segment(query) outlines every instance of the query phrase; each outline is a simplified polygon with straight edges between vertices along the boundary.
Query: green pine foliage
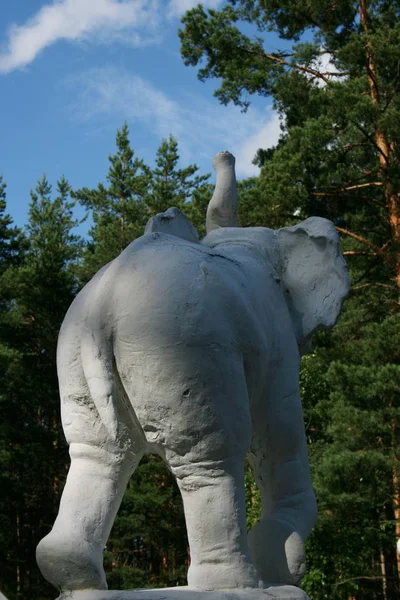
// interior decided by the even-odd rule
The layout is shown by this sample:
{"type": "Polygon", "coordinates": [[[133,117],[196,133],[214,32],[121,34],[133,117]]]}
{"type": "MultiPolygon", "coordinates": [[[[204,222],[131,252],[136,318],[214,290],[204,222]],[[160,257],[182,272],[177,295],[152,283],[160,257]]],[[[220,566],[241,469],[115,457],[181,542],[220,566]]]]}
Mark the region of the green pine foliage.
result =
{"type": "Polygon", "coordinates": [[[210,175],[197,175],[198,167],[195,163],[183,169],[178,168],[179,157],[178,144],[174,137],[171,134],[168,139],[164,139],[157,151],[156,158],[156,165],[152,172],[150,191],[147,206],[149,217],[166,210],[170,207],[175,206],[181,210],[185,210],[187,204],[191,199],[194,194],[198,194],[202,192],[210,175]]]}
{"type": "Polygon", "coordinates": [[[155,167],[152,169],[136,156],[130,145],[128,125],[124,124],[116,135],[117,152],[109,157],[110,165],[106,178],[108,185],[101,183],[94,189],[83,188],[73,192],[73,196],[85,207],[91,211],[94,224],[90,231],[90,239],[85,250],[81,276],[85,282],[92,277],[97,270],[114,258],[130,243],[143,234],[146,223],[152,216],[173,206],[183,209],[194,217],[195,226],[200,203],[203,208],[210,188],[206,183],[210,175],[197,175],[198,167],[194,164],[181,169],[178,166],[179,160],[178,143],[172,136],[163,140],[156,154],[155,167]],[[194,203],[193,209],[190,208],[192,198],[194,203]]]}
{"type": "Polygon", "coordinates": [[[6,212],[6,185],[1,176],[0,177],[0,276],[10,267],[19,263],[26,247],[26,243],[23,234],[17,227],[13,227],[13,222],[11,217],[6,212]]]}
{"type": "Polygon", "coordinates": [[[186,575],[189,559],[187,536],[181,496],[173,477],[159,457],[152,455],[144,456],[130,482],[110,536],[105,557],[105,562],[109,586],[118,589],[131,589],[137,587],[172,587],[178,585],[186,585],[186,575]]]}
{"type": "Polygon", "coordinates": [[[78,288],[76,265],[81,249],[81,241],[72,231],[77,224],[72,214],[73,205],[69,200],[69,185],[63,177],[58,183],[56,197],[52,200],[51,187],[43,175],[31,196],[26,241],[18,248],[16,244],[21,235],[9,225],[5,235],[14,247],[14,255],[8,253],[8,260],[1,278],[1,293],[5,303],[0,311],[1,344],[0,349],[0,366],[2,373],[0,384],[1,435],[0,444],[1,476],[7,493],[2,495],[2,515],[0,526],[2,568],[0,578],[0,588],[11,600],[28,599],[46,600],[55,596],[51,586],[45,583],[36,565],[35,550],[37,543],[50,529],[56,516],[61,492],[68,469],[68,454],[60,422],[58,384],[56,370],[56,346],[59,328],[66,312],[78,288]]]}
{"type": "Polygon", "coordinates": [[[261,514],[261,496],[254,479],[250,466],[246,461],[245,474],[245,484],[246,506],[246,520],[247,532],[260,520],[261,514]]]}
{"type": "Polygon", "coordinates": [[[90,240],[85,250],[82,276],[85,282],[89,279],[103,266],[118,255],[128,244],[143,233],[146,209],[145,204],[151,178],[151,172],[141,159],[136,157],[130,145],[128,128],[126,124],[117,132],[116,137],[117,152],[109,157],[110,167],[106,177],[107,185],[101,183],[94,189],[84,188],[74,191],[73,195],[83,206],[91,211],[94,224],[90,231],[90,240]]]}
{"type": "Polygon", "coordinates": [[[295,211],[297,216],[321,215],[333,219],[346,239],[345,250],[351,253],[352,261],[362,268],[367,259],[376,281],[388,284],[384,294],[397,299],[400,282],[400,212],[398,198],[400,190],[399,167],[400,107],[397,66],[400,60],[400,17],[393,3],[346,0],[337,4],[327,0],[311,0],[305,5],[297,0],[280,3],[273,1],[231,0],[219,11],[198,6],[184,15],[180,32],[182,58],[185,64],[198,67],[198,79],[216,78],[219,85],[214,94],[223,105],[232,102],[246,110],[254,93],[262,97],[271,96],[282,118],[282,136],[276,148],[259,151],[256,160],[263,168],[258,184],[259,207],[256,213],[260,223],[285,222],[295,211]],[[270,48],[268,35],[271,30],[281,38],[281,49],[270,48]]]}
{"type": "Polygon", "coordinates": [[[152,181],[147,202],[147,211],[146,219],[171,207],[175,206],[184,212],[189,218],[201,237],[205,236],[205,220],[207,207],[213,192],[213,186],[208,182],[210,175],[198,175],[198,166],[194,163],[180,170],[178,166],[180,160],[177,141],[171,134],[168,139],[163,140],[156,154],[156,164],[152,172],[152,181]]]}
{"type": "Polygon", "coordinates": [[[2,565],[0,576],[0,588],[6,593],[12,589],[11,581],[15,583],[17,560],[17,549],[16,518],[14,504],[18,486],[13,468],[14,460],[14,449],[11,443],[15,422],[18,418],[17,407],[11,405],[11,383],[7,378],[7,374],[18,360],[19,356],[17,352],[6,343],[10,330],[8,315],[13,299],[11,290],[6,288],[5,282],[9,270],[17,268],[23,259],[26,248],[25,240],[21,231],[13,225],[12,219],[6,212],[6,185],[0,177],[0,371],[1,375],[0,380],[0,489],[4,491],[0,496],[0,561],[2,565]]]}
{"type": "Polygon", "coordinates": [[[393,472],[396,467],[400,447],[397,426],[400,420],[399,392],[400,370],[398,343],[400,321],[398,314],[390,315],[380,323],[366,323],[358,313],[358,300],[354,298],[348,301],[347,310],[330,340],[326,334],[320,335],[314,354],[303,359],[302,387],[313,478],[319,503],[319,520],[308,544],[309,571],[303,584],[312,597],[335,598],[361,597],[378,598],[395,598],[397,594],[397,569],[394,543],[395,535],[393,472]]]}

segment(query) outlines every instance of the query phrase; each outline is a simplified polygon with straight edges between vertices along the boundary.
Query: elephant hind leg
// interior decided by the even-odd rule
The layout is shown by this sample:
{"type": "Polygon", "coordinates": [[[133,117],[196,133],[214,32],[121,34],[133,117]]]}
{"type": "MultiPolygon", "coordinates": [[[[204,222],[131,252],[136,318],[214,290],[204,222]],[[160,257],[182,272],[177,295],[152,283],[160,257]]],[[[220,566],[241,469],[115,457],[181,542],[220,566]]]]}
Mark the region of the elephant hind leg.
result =
{"type": "MultiPolygon", "coordinates": [[[[317,508],[309,471],[308,458],[300,396],[296,392],[269,398],[266,408],[256,421],[249,459],[262,498],[262,518],[249,533],[250,553],[263,579],[271,583],[298,585],[305,572],[305,554],[304,543],[316,520],[317,508]]],[[[282,392],[284,386],[276,386],[276,390],[282,392]]]]}
{"type": "Polygon", "coordinates": [[[189,587],[205,590],[237,588],[258,588],[263,586],[260,576],[250,559],[247,544],[244,474],[245,458],[251,440],[251,421],[246,383],[241,356],[235,352],[214,352],[210,354],[201,348],[191,355],[192,364],[203,366],[200,374],[181,381],[180,389],[190,388],[190,396],[181,400],[180,411],[187,410],[184,432],[190,442],[183,447],[179,439],[167,441],[165,451],[167,463],[175,476],[182,495],[191,555],[191,563],[188,574],[189,587]]]}
{"type": "Polygon", "coordinates": [[[196,464],[176,467],[172,467],[172,471],[176,477],[183,501],[190,548],[191,562],[188,574],[188,583],[190,587],[203,590],[238,588],[258,588],[264,586],[256,569],[250,560],[247,546],[244,491],[244,458],[234,457],[230,460],[197,462],[196,464]]]}
{"type": "Polygon", "coordinates": [[[82,443],[73,443],[70,448],[71,464],[63,494],[57,519],[52,530],[37,546],[37,562],[45,578],[55,586],[64,591],[89,588],[96,589],[108,589],[103,568],[103,550],[107,540],[128,481],[141,456],[127,458],[100,447],[82,443]]]}

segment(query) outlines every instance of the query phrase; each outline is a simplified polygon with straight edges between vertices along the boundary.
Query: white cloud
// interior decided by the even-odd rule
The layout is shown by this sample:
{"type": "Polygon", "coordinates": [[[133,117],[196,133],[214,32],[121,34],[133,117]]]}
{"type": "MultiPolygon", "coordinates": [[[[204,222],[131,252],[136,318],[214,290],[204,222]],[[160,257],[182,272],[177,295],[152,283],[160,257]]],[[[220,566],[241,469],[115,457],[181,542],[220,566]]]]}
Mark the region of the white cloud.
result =
{"type": "Polygon", "coordinates": [[[108,120],[114,125],[126,119],[130,124],[137,124],[148,129],[151,133],[160,138],[173,134],[179,142],[181,154],[184,159],[197,162],[203,157],[211,162],[212,155],[221,150],[230,150],[236,157],[236,166],[237,174],[242,177],[255,175],[260,171],[252,162],[258,147],[267,148],[276,144],[280,133],[278,116],[270,109],[263,111],[250,107],[245,115],[236,106],[219,106],[213,99],[207,100],[202,97],[182,91],[179,92],[179,102],[169,97],[149,82],[127,71],[109,66],[84,72],[69,83],[78,94],[78,102],[73,109],[76,117],[83,121],[93,121],[103,123],[108,120]]]}
{"type": "MultiPolygon", "coordinates": [[[[336,76],[339,72],[333,62],[333,55],[328,52],[323,52],[324,48],[321,48],[322,55],[321,53],[311,64],[311,67],[320,73],[324,73],[326,78],[331,81],[343,81],[344,77],[342,76],[336,76]]],[[[309,78],[313,78],[313,84],[319,87],[325,88],[326,82],[319,78],[314,78],[310,74],[309,78]]]]}
{"type": "Polygon", "coordinates": [[[81,40],[98,35],[103,39],[114,39],[123,36],[127,38],[128,31],[132,34],[129,39],[133,45],[141,45],[149,42],[149,37],[154,40],[154,34],[160,14],[158,0],[53,0],[52,4],[46,4],[30,19],[22,25],[11,24],[8,33],[8,38],[0,55],[0,73],[7,73],[30,64],[42,50],[60,40],[81,40]]]}
{"type": "MultiPolygon", "coordinates": [[[[279,115],[275,112],[269,113],[269,118],[265,124],[255,133],[251,135],[245,140],[238,153],[236,159],[238,169],[242,174],[244,176],[248,177],[258,175],[260,169],[252,163],[258,149],[261,148],[269,148],[277,144],[281,133],[279,115]]],[[[265,122],[265,117],[262,121],[265,122]]]]}
{"type": "MultiPolygon", "coordinates": [[[[185,12],[198,4],[198,0],[53,0],[53,2],[46,4],[22,25],[12,24],[9,28],[6,40],[0,52],[0,74],[5,74],[28,65],[46,48],[61,40],[77,41],[90,39],[101,43],[113,41],[117,41],[140,47],[159,42],[162,34],[162,24],[165,20],[178,18],[185,12]]],[[[205,7],[216,8],[221,4],[222,0],[202,0],[205,7]]]]}

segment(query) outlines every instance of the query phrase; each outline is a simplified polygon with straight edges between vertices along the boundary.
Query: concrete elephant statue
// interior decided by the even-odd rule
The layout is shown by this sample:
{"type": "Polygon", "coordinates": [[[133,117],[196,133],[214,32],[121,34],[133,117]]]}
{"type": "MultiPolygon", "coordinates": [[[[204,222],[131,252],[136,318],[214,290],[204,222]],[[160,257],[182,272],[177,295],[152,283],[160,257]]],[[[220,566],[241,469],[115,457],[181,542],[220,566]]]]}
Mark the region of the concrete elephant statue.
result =
{"type": "Polygon", "coordinates": [[[39,544],[36,559],[45,577],[62,590],[107,589],[101,556],[128,481],[144,453],[159,453],[175,476],[183,499],[191,556],[188,581],[190,587],[208,590],[230,588],[263,587],[269,584],[297,584],[304,571],[304,541],[316,520],[316,504],[310,477],[299,387],[299,347],[306,348],[315,330],[334,326],[349,288],[347,271],[333,223],[320,218],[310,218],[295,226],[274,231],[265,227],[239,228],[236,221],[237,201],[233,156],[226,152],[216,155],[217,185],[207,213],[208,235],[199,243],[196,232],[184,215],[174,208],[150,220],[144,236],[131,243],[115,260],[103,267],[76,297],[66,316],[60,332],[57,357],[64,433],[70,446],[71,465],[54,528],[39,544]],[[262,496],[262,521],[246,536],[244,466],[247,452],[262,496]]]}

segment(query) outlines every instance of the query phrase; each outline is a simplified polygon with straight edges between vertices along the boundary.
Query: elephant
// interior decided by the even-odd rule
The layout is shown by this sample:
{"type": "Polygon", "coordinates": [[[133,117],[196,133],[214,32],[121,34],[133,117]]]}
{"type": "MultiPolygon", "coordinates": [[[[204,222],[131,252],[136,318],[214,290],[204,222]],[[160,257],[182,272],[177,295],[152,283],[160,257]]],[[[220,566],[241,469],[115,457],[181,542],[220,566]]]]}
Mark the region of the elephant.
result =
{"type": "Polygon", "coordinates": [[[316,330],[333,328],[349,290],[349,279],[334,224],[317,216],[275,231],[266,227],[238,227],[235,158],[227,151],[215,156],[216,186],[206,215],[207,235],[201,242],[189,220],[175,207],[150,219],[144,234],[96,274],[74,299],[60,330],[57,355],[63,429],[70,448],[71,464],[54,528],[37,546],[37,561],[45,578],[64,592],[85,589],[107,589],[101,556],[129,479],[145,453],[159,454],[175,477],[182,496],[191,556],[187,585],[194,589],[266,588],[269,584],[298,585],[305,570],[304,542],[315,522],[317,510],[310,474],[299,386],[300,353],[307,351],[316,330]],[[246,535],[244,472],[247,455],[261,494],[262,514],[260,522],[246,535]]]}

